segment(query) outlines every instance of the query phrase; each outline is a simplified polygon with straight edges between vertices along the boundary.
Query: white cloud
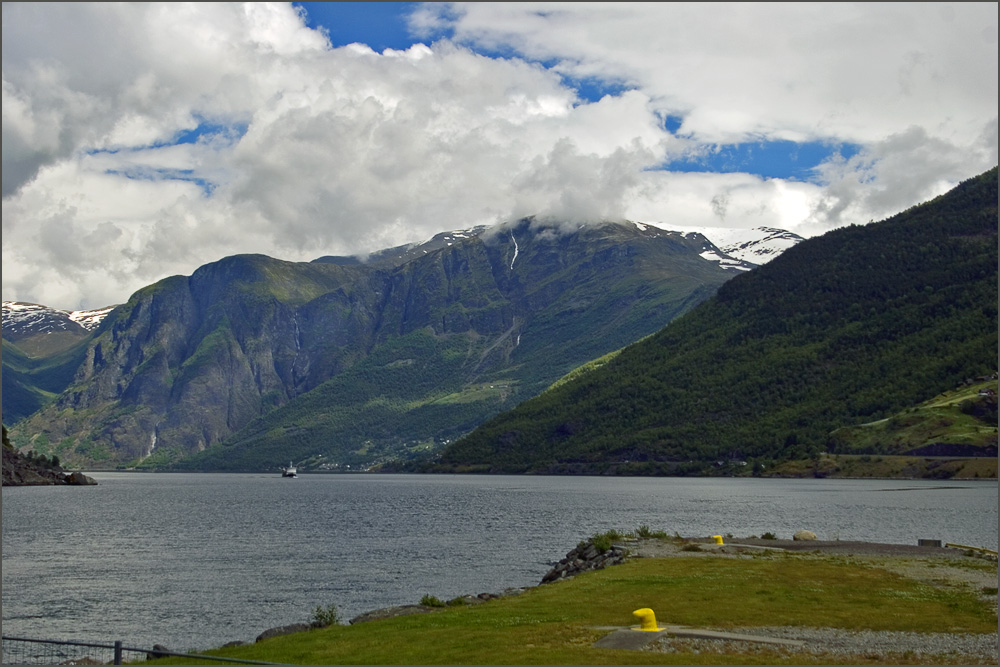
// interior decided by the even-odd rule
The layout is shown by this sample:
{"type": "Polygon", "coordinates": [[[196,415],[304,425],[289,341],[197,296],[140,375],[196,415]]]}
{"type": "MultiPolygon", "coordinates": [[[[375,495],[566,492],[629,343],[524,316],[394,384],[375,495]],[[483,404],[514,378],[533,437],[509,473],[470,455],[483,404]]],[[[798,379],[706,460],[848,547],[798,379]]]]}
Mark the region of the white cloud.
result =
{"type": "Polygon", "coordinates": [[[806,233],[893,213],[997,163],[996,10],[988,5],[754,5],[588,3],[428,5],[416,13],[413,24],[454,29],[455,39],[377,53],[362,44],[332,49],[325,34],[308,29],[292,5],[263,3],[84,4],[4,3],[3,13],[3,297],[75,309],[122,301],[138,287],[231,254],[252,251],[300,261],[326,254],[362,252],[428,237],[435,232],[532,214],[585,220],[623,217],[688,226],[779,226],[806,233]],[[859,154],[823,165],[812,184],[741,174],[682,174],[654,170],[674,157],[711,151],[719,141],[756,141],[763,138],[861,143],[859,154]],[[621,82],[629,89],[589,104],[579,99],[563,76],[621,82]],[[524,53],[530,60],[477,54],[489,46],[524,53]],[[200,127],[212,127],[194,143],[174,144],[177,137],[200,127]],[[667,114],[684,117],[677,135],[663,128],[667,114]]]}
{"type": "Polygon", "coordinates": [[[996,117],[997,69],[997,11],[985,3],[432,3],[423,5],[413,24],[452,27],[456,41],[493,48],[508,46],[537,60],[558,60],[557,69],[569,75],[620,81],[644,90],[662,111],[685,115],[681,132],[709,142],[739,142],[762,135],[787,139],[835,139],[858,142],[876,141],[911,123],[972,140],[982,123],[996,117]]]}

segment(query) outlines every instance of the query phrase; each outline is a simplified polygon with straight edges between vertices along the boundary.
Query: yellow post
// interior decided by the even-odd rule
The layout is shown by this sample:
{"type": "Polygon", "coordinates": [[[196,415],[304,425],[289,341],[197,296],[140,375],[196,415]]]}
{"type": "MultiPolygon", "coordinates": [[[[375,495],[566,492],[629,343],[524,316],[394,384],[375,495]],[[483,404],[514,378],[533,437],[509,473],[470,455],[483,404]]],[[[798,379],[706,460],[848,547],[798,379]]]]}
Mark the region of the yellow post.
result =
{"type": "Polygon", "coordinates": [[[720,545],[724,544],[722,535],[714,535],[713,538],[715,544],[720,545]]]}
{"type": "Polygon", "coordinates": [[[652,609],[648,608],[642,608],[632,612],[640,621],[640,631],[658,631],[659,629],[656,623],[655,615],[652,609]]]}

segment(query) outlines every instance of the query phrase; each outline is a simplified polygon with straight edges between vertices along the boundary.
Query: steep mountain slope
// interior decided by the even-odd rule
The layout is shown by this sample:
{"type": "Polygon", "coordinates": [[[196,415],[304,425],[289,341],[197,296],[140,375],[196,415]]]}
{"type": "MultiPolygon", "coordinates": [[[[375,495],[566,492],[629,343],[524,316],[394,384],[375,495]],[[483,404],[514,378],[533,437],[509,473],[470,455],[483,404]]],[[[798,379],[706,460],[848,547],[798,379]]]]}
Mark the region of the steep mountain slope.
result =
{"type": "Polygon", "coordinates": [[[3,349],[3,419],[5,424],[12,424],[35,412],[67,387],[82,359],[86,343],[105,317],[114,307],[91,311],[64,311],[37,304],[7,301],[2,303],[3,349]]]}
{"type": "Polygon", "coordinates": [[[72,386],[51,406],[13,430],[16,444],[58,454],[64,462],[161,465],[192,457],[185,465],[202,469],[259,469],[309,457],[327,464],[367,464],[416,445],[427,446],[459,436],[491,415],[537,393],[577,365],[649,334],[709,296],[735,272],[700,256],[710,244],[705,238],[624,224],[547,226],[530,219],[512,225],[434,239],[435,247],[408,247],[380,253],[374,262],[360,264],[339,257],[311,263],[289,263],[257,255],[231,257],[145,288],[113,312],[89,347],[72,386]]]}
{"type": "Polygon", "coordinates": [[[965,378],[994,372],[997,356],[997,172],[995,168],[943,196],[877,224],[846,227],[800,243],[770,263],[725,284],[713,298],[653,336],[626,349],[603,366],[559,386],[490,421],[443,452],[438,470],[681,473],[708,471],[721,460],[800,458],[824,449],[833,428],[876,420],[955,386],[965,378]]]}
{"type": "Polygon", "coordinates": [[[5,340],[3,344],[2,408],[4,424],[13,424],[32,414],[53,400],[71,384],[75,373],[85,356],[89,335],[72,346],[57,353],[42,357],[31,357],[23,353],[18,346],[5,340]]]}

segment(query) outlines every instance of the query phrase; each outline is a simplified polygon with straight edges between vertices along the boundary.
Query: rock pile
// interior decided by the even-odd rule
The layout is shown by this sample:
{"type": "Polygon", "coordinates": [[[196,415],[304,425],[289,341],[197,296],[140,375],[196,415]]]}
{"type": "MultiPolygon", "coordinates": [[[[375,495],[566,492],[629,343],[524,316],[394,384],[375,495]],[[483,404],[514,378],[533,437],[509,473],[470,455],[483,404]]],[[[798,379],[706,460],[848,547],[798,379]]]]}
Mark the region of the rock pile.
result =
{"type": "Polygon", "coordinates": [[[622,564],[627,556],[627,550],[622,547],[614,545],[602,553],[591,539],[580,544],[572,550],[551,569],[543,578],[540,583],[543,584],[574,576],[583,572],[605,568],[610,565],[622,564]]]}

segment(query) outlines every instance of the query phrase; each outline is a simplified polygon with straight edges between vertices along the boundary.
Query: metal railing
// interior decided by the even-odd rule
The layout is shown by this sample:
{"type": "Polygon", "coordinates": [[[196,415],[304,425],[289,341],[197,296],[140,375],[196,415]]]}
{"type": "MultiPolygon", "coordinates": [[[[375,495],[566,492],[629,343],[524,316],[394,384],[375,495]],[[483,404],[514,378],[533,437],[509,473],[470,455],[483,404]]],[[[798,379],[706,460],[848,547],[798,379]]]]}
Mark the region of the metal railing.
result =
{"type": "Polygon", "coordinates": [[[143,662],[165,657],[177,657],[223,663],[238,664],[273,665],[283,663],[274,663],[178,652],[161,649],[150,649],[127,647],[119,640],[111,644],[86,642],[49,640],[6,636],[2,636],[2,664],[19,665],[25,664],[38,665],[117,665],[143,662]]]}

